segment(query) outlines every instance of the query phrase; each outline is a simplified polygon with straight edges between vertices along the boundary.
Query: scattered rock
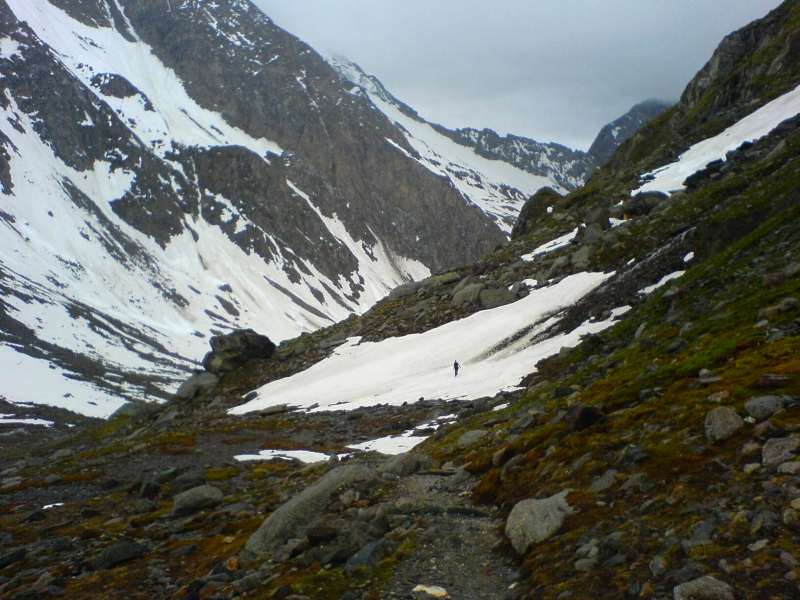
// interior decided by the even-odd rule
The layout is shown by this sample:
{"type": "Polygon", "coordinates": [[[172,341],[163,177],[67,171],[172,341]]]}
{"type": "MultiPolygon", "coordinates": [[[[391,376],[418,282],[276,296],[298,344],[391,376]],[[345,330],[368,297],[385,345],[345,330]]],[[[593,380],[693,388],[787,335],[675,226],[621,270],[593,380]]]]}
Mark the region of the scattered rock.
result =
{"type": "Polygon", "coordinates": [[[482,308],[487,309],[495,308],[501,306],[514,302],[517,299],[511,291],[505,288],[493,288],[489,289],[484,289],[479,292],[478,300],[482,308]]]}
{"type": "Polygon", "coordinates": [[[783,408],[784,404],[784,398],[777,396],[762,396],[752,398],[745,403],[745,410],[754,418],[760,421],[767,419],[783,408]]]}
{"type": "Polygon", "coordinates": [[[95,561],[95,565],[97,569],[109,569],[129,561],[139,558],[145,554],[146,548],[142,545],[126,539],[117,542],[102,552],[95,561]]]}
{"type": "Polygon", "coordinates": [[[740,428],[744,426],[744,422],[734,409],[723,405],[708,412],[705,419],[705,434],[707,439],[712,442],[717,442],[725,440],[733,436],[740,428]]]}
{"type": "Polygon", "coordinates": [[[184,382],[178,389],[175,394],[175,398],[182,400],[189,400],[208,392],[214,388],[220,379],[215,374],[208,372],[202,372],[194,375],[184,382]]]}
{"type": "Polygon", "coordinates": [[[481,293],[485,288],[484,284],[480,283],[473,283],[467,285],[453,293],[451,304],[456,307],[461,307],[468,304],[473,304],[478,302],[481,293]]]}
{"type": "Polygon", "coordinates": [[[569,428],[575,431],[581,431],[593,425],[603,419],[605,415],[602,410],[598,407],[581,404],[576,404],[569,409],[565,417],[565,421],[569,428]]]}
{"type": "Polygon", "coordinates": [[[779,438],[773,438],[766,441],[762,449],[762,463],[766,466],[774,466],[789,461],[794,457],[794,453],[800,446],[800,438],[793,436],[779,438]]]}
{"type": "Polygon", "coordinates": [[[483,438],[487,434],[487,430],[480,429],[478,430],[474,430],[468,431],[461,435],[458,440],[457,444],[459,448],[466,448],[471,446],[475,444],[483,438]]]}
{"type": "Polygon", "coordinates": [[[73,451],[67,448],[63,448],[56,451],[50,456],[51,460],[56,461],[63,460],[72,456],[73,455],[73,451]]]}
{"type": "Polygon", "coordinates": [[[618,472],[614,469],[609,469],[602,475],[596,478],[591,484],[589,490],[595,493],[601,493],[611,488],[616,482],[616,476],[618,472]]]}
{"type": "Polygon", "coordinates": [[[419,584],[413,588],[412,593],[417,594],[423,594],[429,597],[438,598],[448,598],[450,597],[447,591],[443,588],[439,586],[433,586],[423,585],[419,584]]]}
{"type": "Polygon", "coordinates": [[[676,586],[673,591],[674,600],[734,600],[734,592],[731,586],[711,576],[704,576],[676,586]]]}
{"type": "Polygon", "coordinates": [[[791,381],[791,377],[787,375],[777,374],[762,374],[757,383],[758,387],[765,388],[780,388],[788,385],[791,381]]]}
{"type": "Polygon", "coordinates": [[[215,487],[208,485],[202,485],[190,489],[175,496],[172,512],[172,516],[184,516],[192,514],[201,510],[215,506],[221,502],[223,498],[223,492],[215,487]]]}
{"type": "Polygon", "coordinates": [[[402,477],[410,475],[425,466],[430,466],[430,460],[426,457],[420,455],[407,452],[394,456],[385,463],[382,468],[382,472],[391,474],[402,477]]]}
{"type": "Polygon", "coordinates": [[[514,506],[506,522],[505,532],[518,554],[524,555],[531,546],[552,537],[563,525],[568,515],[574,512],[567,502],[568,489],[560,493],[545,499],[529,499],[521,501],[514,506]]]}
{"type": "Polygon", "coordinates": [[[113,419],[121,417],[128,417],[133,419],[145,414],[149,413],[154,410],[157,406],[152,403],[141,401],[131,401],[125,403],[113,412],[109,419],[113,419]]]}

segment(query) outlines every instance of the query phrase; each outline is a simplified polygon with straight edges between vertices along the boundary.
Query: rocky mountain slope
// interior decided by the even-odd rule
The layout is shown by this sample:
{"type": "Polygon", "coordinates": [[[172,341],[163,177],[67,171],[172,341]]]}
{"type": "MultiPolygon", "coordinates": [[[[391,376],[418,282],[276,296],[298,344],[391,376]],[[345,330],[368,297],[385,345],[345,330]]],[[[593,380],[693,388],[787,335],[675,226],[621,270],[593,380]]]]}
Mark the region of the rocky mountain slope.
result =
{"type": "Polygon", "coordinates": [[[58,424],[59,414],[37,415],[28,407],[4,406],[0,483],[0,594],[11,598],[67,594],[75,597],[208,598],[648,598],[673,600],[792,598],[800,595],[800,302],[800,75],[792,51],[800,26],[800,3],[790,0],[762,20],[728,37],[676,106],[628,140],[586,186],[564,197],[543,189],[526,205],[511,241],[474,262],[398,288],[364,314],[278,344],[244,331],[214,338],[204,372],[189,379],[169,404],[138,406],[107,422],[58,424]],[[47,418],[57,423],[34,437],[24,419],[47,418]]]}

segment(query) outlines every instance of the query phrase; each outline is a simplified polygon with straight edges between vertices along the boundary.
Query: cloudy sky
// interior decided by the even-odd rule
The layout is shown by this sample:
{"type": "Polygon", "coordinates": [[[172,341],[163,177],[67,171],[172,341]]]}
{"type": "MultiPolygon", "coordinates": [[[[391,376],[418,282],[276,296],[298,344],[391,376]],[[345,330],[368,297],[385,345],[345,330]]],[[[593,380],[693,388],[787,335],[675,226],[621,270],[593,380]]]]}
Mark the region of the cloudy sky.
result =
{"type": "Polygon", "coordinates": [[[502,133],[510,132],[543,141],[556,141],[575,147],[587,148],[601,126],[625,112],[635,103],[648,98],[676,99],[686,84],[709,57],[724,35],[763,15],[781,3],[775,0],[432,0],[254,0],[278,24],[326,54],[343,54],[383,81],[389,90],[419,111],[425,118],[453,127],[490,127],[502,133]]]}

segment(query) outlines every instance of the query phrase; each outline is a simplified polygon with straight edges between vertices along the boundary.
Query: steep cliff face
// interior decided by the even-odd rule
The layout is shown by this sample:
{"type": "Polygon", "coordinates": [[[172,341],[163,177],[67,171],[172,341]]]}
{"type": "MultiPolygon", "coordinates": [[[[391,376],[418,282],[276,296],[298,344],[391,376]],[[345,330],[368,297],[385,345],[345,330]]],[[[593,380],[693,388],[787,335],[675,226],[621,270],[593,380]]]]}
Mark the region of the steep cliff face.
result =
{"type": "Polygon", "coordinates": [[[0,4],[0,69],[3,79],[0,167],[0,265],[3,290],[2,365],[18,364],[24,377],[6,379],[0,393],[18,401],[43,401],[105,415],[124,398],[164,397],[176,379],[202,355],[208,333],[252,326],[281,340],[363,311],[398,284],[478,258],[505,238],[495,219],[410,156],[413,150],[391,122],[343,84],[333,69],[305,44],[280,29],[249,3],[87,1],[61,2],[9,0],[0,4]]]}

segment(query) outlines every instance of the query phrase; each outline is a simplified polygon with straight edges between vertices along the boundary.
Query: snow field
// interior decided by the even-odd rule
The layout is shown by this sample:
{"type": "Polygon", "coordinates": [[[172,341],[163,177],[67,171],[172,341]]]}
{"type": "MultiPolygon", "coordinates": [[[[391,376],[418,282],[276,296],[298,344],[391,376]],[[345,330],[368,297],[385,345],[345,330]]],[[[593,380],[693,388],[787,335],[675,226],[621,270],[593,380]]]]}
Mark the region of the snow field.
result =
{"type": "Polygon", "coordinates": [[[453,399],[472,399],[493,395],[503,390],[513,389],[519,379],[532,371],[536,362],[559,351],[562,347],[578,345],[582,335],[599,331],[611,325],[619,310],[609,321],[585,323],[573,331],[533,343],[534,337],[558,321],[555,314],[574,303],[613,275],[604,273],[580,273],[568,277],[554,285],[533,291],[526,298],[505,306],[480,312],[429,331],[375,342],[360,343],[360,338],[352,338],[335,350],[333,355],[304,371],[260,387],[254,400],[229,410],[233,414],[244,414],[282,403],[303,408],[318,404],[314,411],[345,410],[380,404],[398,405],[424,398],[453,399]],[[452,363],[457,359],[463,368],[454,378],[452,363]],[[508,338],[516,335],[518,339],[507,343],[508,338]]]}

